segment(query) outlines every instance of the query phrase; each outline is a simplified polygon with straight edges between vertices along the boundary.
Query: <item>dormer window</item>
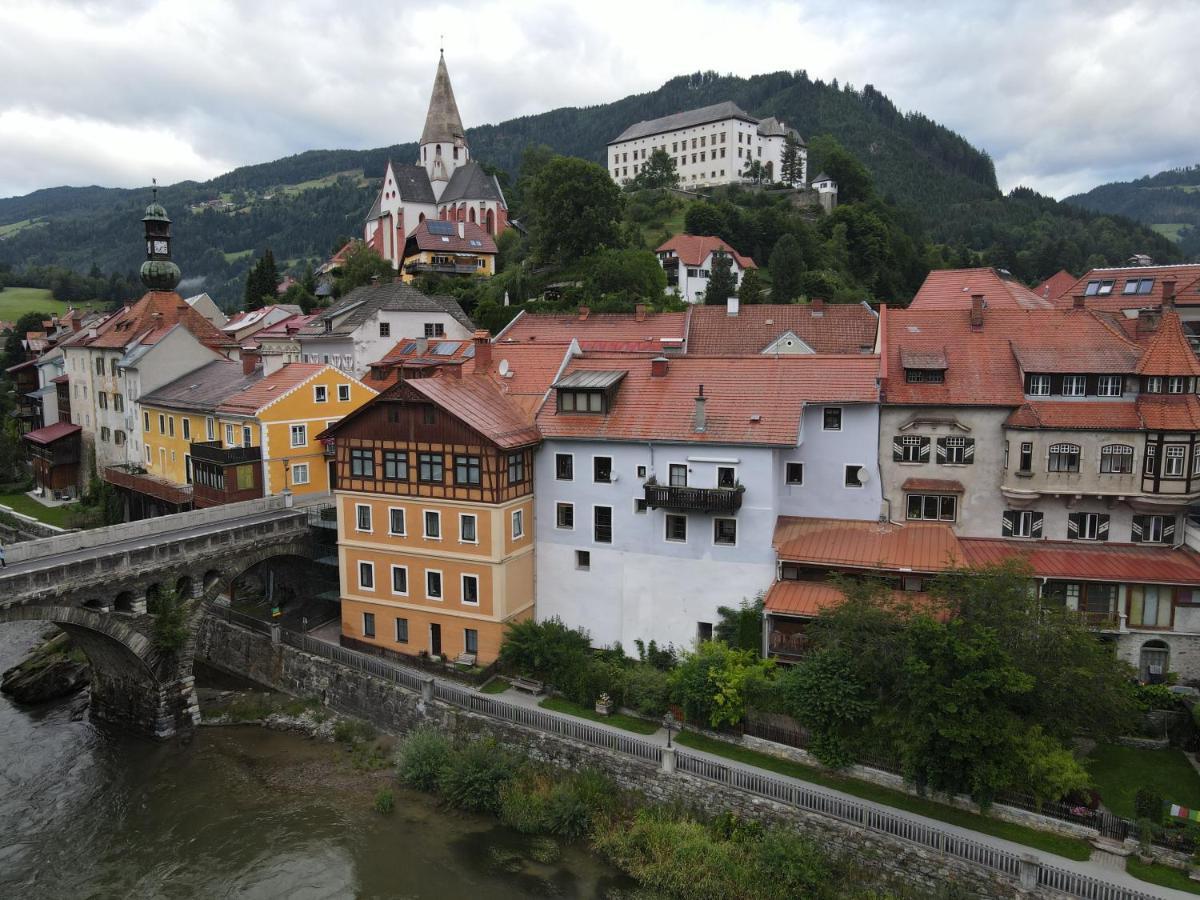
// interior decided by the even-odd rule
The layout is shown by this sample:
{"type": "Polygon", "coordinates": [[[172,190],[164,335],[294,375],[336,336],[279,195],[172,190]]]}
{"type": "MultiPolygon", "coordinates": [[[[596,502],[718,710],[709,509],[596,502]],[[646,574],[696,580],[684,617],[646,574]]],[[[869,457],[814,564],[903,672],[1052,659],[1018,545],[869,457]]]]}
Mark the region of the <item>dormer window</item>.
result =
{"type": "Polygon", "coordinates": [[[626,371],[590,371],[585,370],[573,372],[555,383],[558,413],[606,414],[611,406],[612,400],[621,381],[626,375],[626,371]]]}
{"type": "Polygon", "coordinates": [[[906,382],[911,384],[918,383],[934,383],[939,384],[944,383],[944,370],[932,369],[906,368],[905,371],[906,382]]]}
{"type": "Polygon", "coordinates": [[[1150,376],[1145,378],[1143,389],[1145,393],[1150,393],[1154,394],[1163,392],[1163,378],[1159,376],[1150,376]]]}
{"type": "Polygon", "coordinates": [[[1027,393],[1031,396],[1049,396],[1051,392],[1051,379],[1049,375],[1043,374],[1034,374],[1029,376],[1029,385],[1027,393]]]}
{"type": "Polygon", "coordinates": [[[1099,375],[1097,381],[1097,395],[1104,397],[1118,397],[1122,395],[1123,387],[1123,378],[1119,375],[1099,375]]]}
{"type": "Polygon", "coordinates": [[[1081,397],[1086,395],[1086,376],[1082,375],[1064,375],[1062,392],[1063,396],[1074,397],[1081,397]]]}
{"type": "Polygon", "coordinates": [[[559,389],[558,394],[558,408],[560,412],[577,412],[604,413],[604,394],[599,391],[580,391],[559,389]]]}
{"type": "Polygon", "coordinates": [[[1167,392],[1171,394],[1179,394],[1184,393],[1185,389],[1186,379],[1181,376],[1172,376],[1167,379],[1167,392]]]}
{"type": "Polygon", "coordinates": [[[1151,293],[1154,283],[1154,278],[1131,278],[1126,281],[1123,291],[1123,295],[1147,295],[1151,293]]]}

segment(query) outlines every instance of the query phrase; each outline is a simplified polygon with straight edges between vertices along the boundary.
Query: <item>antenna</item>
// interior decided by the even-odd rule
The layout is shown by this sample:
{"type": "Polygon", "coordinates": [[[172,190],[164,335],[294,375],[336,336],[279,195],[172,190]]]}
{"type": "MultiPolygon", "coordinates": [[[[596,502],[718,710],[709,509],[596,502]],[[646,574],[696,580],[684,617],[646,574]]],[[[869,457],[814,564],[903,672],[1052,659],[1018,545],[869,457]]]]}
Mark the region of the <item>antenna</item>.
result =
{"type": "Polygon", "coordinates": [[[156,202],[157,198],[157,181],[156,177],[152,178],[152,183],[153,187],[152,188],[153,198],[156,202]]]}

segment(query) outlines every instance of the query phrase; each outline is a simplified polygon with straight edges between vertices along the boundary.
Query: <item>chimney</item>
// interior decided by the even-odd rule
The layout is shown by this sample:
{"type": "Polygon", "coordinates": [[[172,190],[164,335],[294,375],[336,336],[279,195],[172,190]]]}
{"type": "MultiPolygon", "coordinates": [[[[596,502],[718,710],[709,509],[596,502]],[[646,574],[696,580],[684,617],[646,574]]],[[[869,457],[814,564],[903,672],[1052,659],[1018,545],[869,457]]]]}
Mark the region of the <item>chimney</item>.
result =
{"type": "Polygon", "coordinates": [[[656,378],[664,377],[668,374],[669,361],[664,355],[651,359],[651,377],[656,378]]]}
{"type": "Polygon", "coordinates": [[[1086,305],[1086,296],[1082,293],[1073,295],[1073,308],[1078,309],[1084,309],[1086,305]]]}
{"type": "Polygon", "coordinates": [[[590,314],[590,308],[586,306],[580,306],[578,309],[578,313],[579,321],[586,321],[590,314]]]}
{"type": "Polygon", "coordinates": [[[461,239],[465,239],[465,222],[460,220],[458,223],[458,237],[461,239]]]}
{"type": "Polygon", "coordinates": [[[640,303],[635,306],[635,322],[644,322],[646,317],[646,306],[644,303],[640,303]]]}
{"type": "Polygon", "coordinates": [[[429,341],[427,337],[416,338],[415,345],[415,356],[423,356],[427,353],[429,341]]]}
{"type": "Polygon", "coordinates": [[[825,303],[824,298],[815,297],[811,300],[810,307],[810,312],[813,317],[822,317],[824,313],[825,303]]]}
{"type": "Polygon", "coordinates": [[[263,365],[263,372],[264,376],[268,376],[282,369],[286,363],[286,354],[282,353],[261,354],[263,365]]]}
{"type": "Polygon", "coordinates": [[[490,333],[486,330],[478,330],[473,333],[475,369],[476,372],[483,372],[490,369],[492,361],[492,349],[490,333]]]}
{"type": "Polygon", "coordinates": [[[454,361],[440,368],[446,372],[447,376],[461,381],[462,375],[462,365],[461,361],[454,361]]]}
{"type": "Polygon", "coordinates": [[[698,433],[704,432],[706,428],[705,407],[706,401],[702,384],[700,384],[697,397],[695,399],[694,424],[694,431],[698,433]]]}
{"type": "Polygon", "coordinates": [[[980,294],[972,294],[971,299],[970,325],[975,328],[983,326],[984,295],[980,294]]]}
{"type": "Polygon", "coordinates": [[[1175,304],[1176,288],[1176,281],[1172,279],[1163,280],[1163,307],[1169,309],[1174,308],[1175,304]]]}
{"type": "Polygon", "coordinates": [[[726,308],[727,316],[732,317],[737,317],[739,314],[739,299],[735,294],[731,294],[727,299],[726,304],[726,308]]]}
{"type": "Polygon", "coordinates": [[[244,375],[251,375],[259,365],[260,359],[260,355],[257,349],[246,347],[240,349],[240,354],[242,365],[242,370],[244,375]]]}

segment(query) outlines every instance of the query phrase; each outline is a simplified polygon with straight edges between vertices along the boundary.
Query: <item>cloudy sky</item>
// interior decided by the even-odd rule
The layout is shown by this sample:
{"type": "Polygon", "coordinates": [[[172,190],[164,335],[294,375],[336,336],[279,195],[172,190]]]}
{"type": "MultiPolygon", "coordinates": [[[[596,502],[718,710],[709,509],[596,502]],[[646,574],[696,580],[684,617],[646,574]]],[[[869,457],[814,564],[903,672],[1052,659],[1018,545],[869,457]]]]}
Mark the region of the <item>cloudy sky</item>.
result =
{"type": "Polygon", "coordinates": [[[547,0],[396,3],[333,0],[1,0],[0,22],[0,197],[60,184],[126,186],[212,177],[231,168],[315,148],[368,148],[417,139],[423,118],[442,32],[459,106],[468,127],[567,105],[594,104],[653,89],[674,75],[707,68],[743,75],[803,67],[814,77],[875,86],[904,109],[920,110],[993,154],[1002,188],[1025,184],[1059,197],[1094,186],[1200,161],[1200,100],[1195,71],[1196,35],[1200,34],[1200,2],[1015,1],[1001,2],[776,2],[709,0],[570,2],[547,0]]]}

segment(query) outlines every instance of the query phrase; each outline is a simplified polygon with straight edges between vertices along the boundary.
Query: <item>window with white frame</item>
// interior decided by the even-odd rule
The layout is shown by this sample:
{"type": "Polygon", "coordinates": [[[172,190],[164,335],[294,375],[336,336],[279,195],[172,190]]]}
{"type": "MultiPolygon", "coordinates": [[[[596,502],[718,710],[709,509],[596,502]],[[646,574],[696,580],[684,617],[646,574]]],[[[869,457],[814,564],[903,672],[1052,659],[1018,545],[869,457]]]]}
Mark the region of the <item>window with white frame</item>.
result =
{"type": "Polygon", "coordinates": [[[463,574],[461,578],[462,603],[468,605],[479,605],[479,580],[477,575],[463,574]]]}
{"type": "Polygon", "coordinates": [[[1123,377],[1119,375],[1100,375],[1097,380],[1097,396],[1114,397],[1121,396],[1123,391],[1123,377]]]}
{"type": "Polygon", "coordinates": [[[228,447],[236,446],[236,434],[235,427],[231,424],[225,424],[225,441],[228,447]]]}
{"type": "Polygon", "coordinates": [[[737,542],[737,520],[732,518],[714,518],[714,544],[728,546],[734,546],[737,542]]]}
{"type": "Polygon", "coordinates": [[[1029,377],[1029,390],[1028,392],[1030,396],[1049,396],[1051,392],[1051,379],[1049,375],[1043,374],[1034,374],[1029,377]]]}
{"type": "Polygon", "coordinates": [[[674,487],[686,487],[688,482],[688,467],[683,464],[669,464],[669,486],[674,487]]]}
{"type": "Polygon", "coordinates": [[[403,508],[391,507],[389,510],[389,535],[402,536],[406,534],[406,522],[405,511],[403,508]]]}
{"type": "Polygon", "coordinates": [[[565,502],[558,502],[556,505],[556,527],[562,529],[573,530],[574,526],[574,504],[565,502]]]}
{"type": "Polygon", "coordinates": [[[326,403],[328,399],[328,388],[324,385],[316,385],[314,388],[314,403],[326,403]]]}
{"type": "Polygon", "coordinates": [[[296,448],[307,446],[307,425],[301,424],[299,425],[292,425],[290,429],[291,447],[296,448]]]}
{"type": "Polygon", "coordinates": [[[667,514],[665,517],[665,540],[672,542],[687,542],[687,516],[678,514],[667,514]]]}
{"type": "Polygon", "coordinates": [[[893,461],[904,463],[913,463],[928,462],[930,438],[916,435],[901,435],[893,438],[893,461]]]}
{"type": "Polygon", "coordinates": [[[1166,478],[1178,478],[1184,476],[1187,450],[1185,446],[1177,444],[1167,444],[1164,449],[1162,476],[1166,478]]]}
{"type": "Polygon", "coordinates": [[[443,599],[442,573],[436,570],[426,570],[425,576],[426,586],[426,599],[437,600],[443,599]]]}
{"type": "Polygon", "coordinates": [[[351,386],[348,384],[339,384],[337,387],[337,398],[339,402],[348,402],[351,398],[351,386]]]}
{"type": "Polygon", "coordinates": [[[363,532],[370,532],[372,529],[372,509],[370,505],[364,504],[356,504],[356,530],[363,532]]]}
{"type": "Polygon", "coordinates": [[[1109,525],[1109,515],[1096,513],[1070,513],[1068,517],[1068,539],[1080,540],[1099,541],[1108,539],[1109,525]]]}
{"type": "MultiPolygon", "coordinates": [[[[216,440],[216,428],[215,421],[211,416],[206,419],[206,438],[208,441],[212,441],[216,440]]],[[[146,430],[149,431],[148,418],[147,416],[147,421],[146,430]]]]}
{"type": "Polygon", "coordinates": [[[1175,517],[1163,515],[1136,515],[1132,517],[1131,538],[1132,542],[1155,543],[1165,543],[1174,540],[1175,524],[1175,517]]]}
{"type": "Polygon", "coordinates": [[[1059,443],[1050,445],[1048,453],[1048,471],[1052,473],[1075,473],[1080,471],[1080,464],[1081,450],[1079,446],[1072,443],[1059,443]]]}
{"type": "Polygon", "coordinates": [[[517,509],[513,511],[511,515],[511,532],[512,540],[518,540],[524,537],[524,510],[517,509]]]}
{"type": "Polygon", "coordinates": [[[423,515],[424,537],[428,539],[440,539],[441,535],[441,512],[433,510],[426,510],[423,515]]]}
{"type": "Polygon", "coordinates": [[[716,470],[718,488],[731,489],[736,487],[737,483],[736,469],[731,466],[718,466],[716,470]]]}
{"type": "Polygon", "coordinates": [[[1064,375],[1062,383],[1062,392],[1063,396],[1078,397],[1086,396],[1086,375],[1064,375]]]}
{"type": "Polygon", "coordinates": [[[408,566],[392,564],[390,568],[391,574],[391,590],[393,594],[404,596],[408,595],[408,566]]]}
{"type": "Polygon", "coordinates": [[[1101,446],[1100,459],[1100,473],[1105,474],[1128,474],[1133,472],[1133,447],[1129,445],[1117,444],[1101,446]]]}
{"type": "Polygon", "coordinates": [[[310,479],[309,464],[305,463],[292,464],[291,471],[291,476],[292,484],[297,486],[309,484],[310,479]]]}
{"type": "Polygon", "coordinates": [[[1167,392],[1173,394],[1180,394],[1185,392],[1186,380],[1183,376],[1172,376],[1167,379],[1167,392]]]}
{"type": "Polygon", "coordinates": [[[842,430],[842,407],[825,407],[823,410],[823,430],[830,431],[838,431],[842,430]]]}
{"type": "Polygon", "coordinates": [[[565,453],[557,453],[555,456],[555,474],[556,480],[562,480],[569,481],[573,480],[573,455],[565,453]]]}
{"type": "Polygon", "coordinates": [[[374,563],[367,561],[360,561],[358,564],[358,581],[360,590],[370,591],[374,591],[374,563]]]}
{"type": "Polygon", "coordinates": [[[1007,537],[1036,538],[1042,536],[1043,513],[1038,511],[1024,510],[1007,510],[1003,513],[1002,524],[1002,536],[1007,537]]]}
{"type": "Polygon", "coordinates": [[[972,461],[974,454],[974,439],[961,436],[948,436],[941,439],[939,449],[945,451],[939,454],[945,464],[965,464],[972,461]]]}
{"type": "Polygon", "coordinates": [[[477,530],[477,517],[473,514],[460,514],[459,519],[460,532],[459,541],[465,543],[478,543],[477,530]]]}
{"type": "Polygon", "coordinates": [[[911,520],[955,521],[956,517],[957,500],[956,496],[950,495],[926,494],[907,494],[907,518],[911,520]]]}
{"type": "Polygon", "coordinates": [[[184,416],[181,420],[182,436],[183,440],[190,442],[191,438],[190,419],[184,416]]]}

